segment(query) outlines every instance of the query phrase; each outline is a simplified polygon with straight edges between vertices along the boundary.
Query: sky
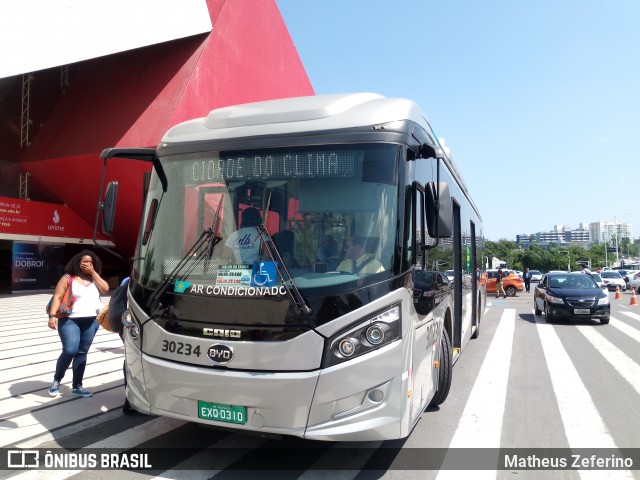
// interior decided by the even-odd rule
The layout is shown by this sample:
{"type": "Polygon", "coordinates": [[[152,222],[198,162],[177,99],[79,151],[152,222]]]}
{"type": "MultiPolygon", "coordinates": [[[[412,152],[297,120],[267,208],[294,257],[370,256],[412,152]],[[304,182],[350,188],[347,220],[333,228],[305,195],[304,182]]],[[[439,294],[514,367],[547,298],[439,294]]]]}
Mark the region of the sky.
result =
{"type": "Polygon", "coordinates": [[[633,0],[276,0],[316,94],[366,92],[412,99],[421,106],[439,138],[444,138],[482,216],[485,238],[515,240],[516,235],[552,230],[556,224],[578,228],[581,223],[604,221],[632,223],[634,238],[640,237],[640,211],[637,207],[640,167],[640,1],[633,0]]]}

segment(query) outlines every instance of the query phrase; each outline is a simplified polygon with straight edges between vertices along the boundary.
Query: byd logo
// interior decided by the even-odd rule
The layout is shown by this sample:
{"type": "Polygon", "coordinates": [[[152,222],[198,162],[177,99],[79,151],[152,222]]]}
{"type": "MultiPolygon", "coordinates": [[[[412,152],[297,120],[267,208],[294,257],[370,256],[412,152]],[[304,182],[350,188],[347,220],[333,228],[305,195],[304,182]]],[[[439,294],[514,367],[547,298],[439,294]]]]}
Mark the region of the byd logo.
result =
{"type": "Polygon", "coordinates": [[[214,362],[218,364],[223,364],[227,363],[233,359],[234,354],[232,348],[226,345],[222,344],[215,344],[210,346],[207,353],[208,357],[214,362]]]}

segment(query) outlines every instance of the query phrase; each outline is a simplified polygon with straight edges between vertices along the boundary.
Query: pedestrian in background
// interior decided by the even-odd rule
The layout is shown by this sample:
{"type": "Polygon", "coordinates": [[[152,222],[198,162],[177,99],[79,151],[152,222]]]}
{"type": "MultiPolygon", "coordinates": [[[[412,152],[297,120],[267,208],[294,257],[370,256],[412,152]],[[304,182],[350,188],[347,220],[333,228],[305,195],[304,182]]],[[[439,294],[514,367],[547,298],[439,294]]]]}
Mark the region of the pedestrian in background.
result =
{"type": "Polygon", "coordinates": [[[49,312],[48,328],[57,329],[62,345],[62,352],[57,361],[53,381],[49,389],[49,394],[55,397],[59,396],[59,387],[68,367],[72,364],[72,395],[88,398],[92,393],[83,388],[83,379],[88,352],[99,326],[95,319],[102,306],[100,299],[100,294],[109,291],[109,285],[100,275],[102,267],[102,262],[94,253],[88,250],[84,250],[72,258],[65,268],[65,275],[57,282],[49,312]],[[71,288],[75,300],[70,315],[58,318],[56,314],[67,288],[71,288]]]}
{"type": "MultiPolygon", "coordinates": [[[[119,287],[115,290],[111,297],[109,305],[109,322],[115,332],[118,333],[124,345],[124,330],[122,322],[122,315],[128,306],[127,291],[130,278],[126,277],[121,283],[119,287]]],[[[125,398],[122,410],[124,415],[137,415],[142,413],[132,408],[125,394],[125,398]]],[[[125,392],[126,392],[127,382],[126,358],[123,364],[123,371],[125,392]]]]}
{"type": "Polygon", "coordinates": [[[496,280],[496,298],[499,298],[500,294],[501,291],[504,296],[505,299],[507,296],[502,283],[503,273],[502,269],[500,268],[497,273],[496,280]]]}
{"type": "Polygon", "coordinates": [[[523,273],[523,279],[525,287],[525,290],[527,293],[530,292],[531,274],[529,270],[529,267],[526,267],[524,272],[523,273]]]}

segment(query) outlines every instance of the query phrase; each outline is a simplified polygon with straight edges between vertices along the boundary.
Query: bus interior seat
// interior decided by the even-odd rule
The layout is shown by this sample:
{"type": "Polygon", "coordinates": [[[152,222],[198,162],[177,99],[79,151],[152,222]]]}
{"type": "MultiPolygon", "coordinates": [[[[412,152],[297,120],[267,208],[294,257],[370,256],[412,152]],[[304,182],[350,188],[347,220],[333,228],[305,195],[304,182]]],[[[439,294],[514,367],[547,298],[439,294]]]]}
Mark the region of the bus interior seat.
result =
{"type": "Polygon", "coordinates": [[[274,242],[277,246],[280,251],[286,262],[290,264],[289,266],[298,266],[294,256],[295,235],[293,231],[289,230],[283,230],[274,234],[273,237],[274,242]]]}

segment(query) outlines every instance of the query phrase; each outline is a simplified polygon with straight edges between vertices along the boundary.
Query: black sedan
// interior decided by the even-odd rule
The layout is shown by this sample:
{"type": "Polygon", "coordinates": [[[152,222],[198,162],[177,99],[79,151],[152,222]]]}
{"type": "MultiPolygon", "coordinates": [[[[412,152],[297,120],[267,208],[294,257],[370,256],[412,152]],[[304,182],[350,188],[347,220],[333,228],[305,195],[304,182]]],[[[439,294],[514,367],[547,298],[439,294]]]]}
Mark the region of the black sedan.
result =
{"type": "Polygon", "coordinates": [[[544,275],[535,289],[534,296],[534,310],[536,315],[540,315],[544,311],[547,322],[557,319],[598,318],[603,325],[609,323],[610,315],[610,305],[608,293],[599,287],[597,283],[589,275],[577,272],[571,273],[549,273],[544,275]]]}
{"type": "Polygon", "coordinates": [[[425,315],[437,307],[444,298],[448,295],[452,288],[453,284],[444,272],[436,271],[415,270],[413,278],[414,284],[414,296],[413,301],[417,312],[422,315],[425,315]]]}

